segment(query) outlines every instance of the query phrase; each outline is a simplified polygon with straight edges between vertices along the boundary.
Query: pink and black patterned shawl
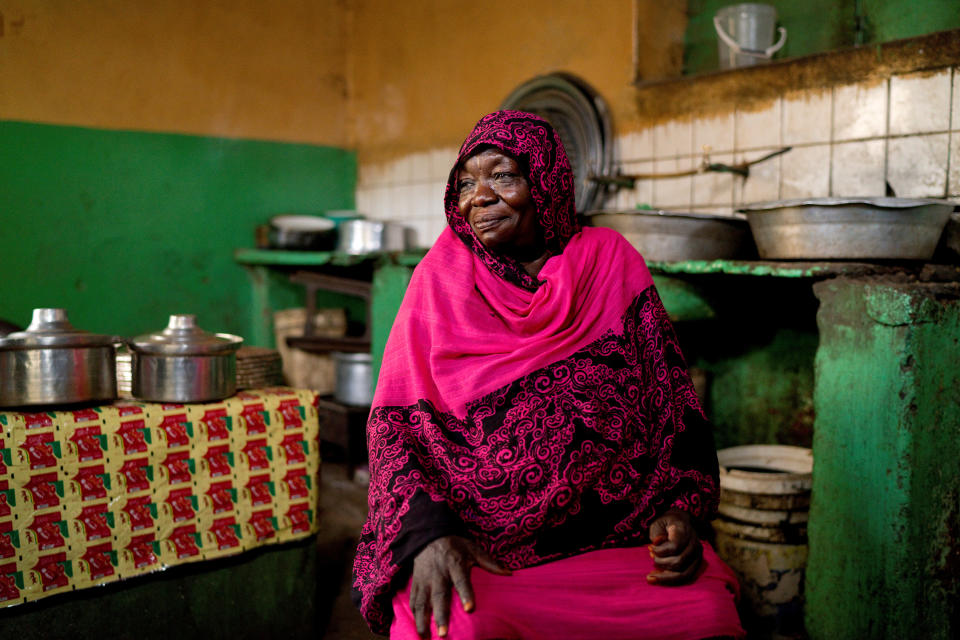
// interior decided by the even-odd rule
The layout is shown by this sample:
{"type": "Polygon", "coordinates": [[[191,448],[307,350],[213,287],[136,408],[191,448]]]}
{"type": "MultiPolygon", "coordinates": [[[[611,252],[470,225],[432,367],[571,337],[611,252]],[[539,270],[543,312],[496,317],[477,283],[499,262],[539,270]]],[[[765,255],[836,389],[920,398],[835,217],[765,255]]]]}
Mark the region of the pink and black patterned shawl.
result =
{"type": "Polygon", "coordinates": [[[621,235],[609,229],[577,228],[572,172],[558,135],[546,121],[527,112],[503,111],[484,116],[464,143],[448,181],[445,203],[449,226],[415,270],[388,341],[367,428],[371,476],[368,517],[361,534],[354,565],[354,598],[372,630],[386,634],[390,624],[392,595],[408,578],[413,557],[430,541],[444,535],[462,535],[477,541],[505,566],[517,569],[601,548],[644,544],[649,524],[669,508],[684,509],[700,520],[713,516],[718,498],[717,462],[710,426],[704,417],[671,326],[643,259],[621,235]],[[536,279],[529,277],[519,264],[486,250],[458,211],[457,167],[474,152],[491,146],[515,156],[526,173],[550,255],[536,279]]]}

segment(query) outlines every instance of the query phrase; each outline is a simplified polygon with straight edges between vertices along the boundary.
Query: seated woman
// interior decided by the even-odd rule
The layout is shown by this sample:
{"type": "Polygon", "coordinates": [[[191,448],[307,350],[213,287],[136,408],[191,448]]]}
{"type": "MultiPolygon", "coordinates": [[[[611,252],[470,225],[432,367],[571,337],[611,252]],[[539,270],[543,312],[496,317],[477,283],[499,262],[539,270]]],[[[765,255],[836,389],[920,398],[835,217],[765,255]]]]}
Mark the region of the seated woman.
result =
{"type": "Polygon", "coordinates": [[[735,607],[736,578],[696,532],[715,512],[719,494],[716,450],[675,337],[642,257],[615,230],[577,227],[572,171],[557,133],[545,120],[526,112],[500,111],[483,117],[464,143],[449,178],[444,201],[448,227],[415,270],[388,341],[368,427],[371,474],[369,511],[355,558],[354,597],[372,630],[402,639],[422,637],[556,639],[700,638],[743,635],[735,607]]]}

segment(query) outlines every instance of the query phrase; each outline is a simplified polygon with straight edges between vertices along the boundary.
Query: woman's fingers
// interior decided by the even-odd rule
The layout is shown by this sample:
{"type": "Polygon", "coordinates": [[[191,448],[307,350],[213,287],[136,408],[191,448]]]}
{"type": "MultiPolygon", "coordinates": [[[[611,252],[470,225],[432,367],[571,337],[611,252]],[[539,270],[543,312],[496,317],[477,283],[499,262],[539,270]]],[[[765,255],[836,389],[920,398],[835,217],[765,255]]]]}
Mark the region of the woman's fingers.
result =
{"type": "Polygon", "coordinates": [[[695,537],[682,555],[668,558],[656,558],[655,563],[657,570],[647,575],[648,582],[660,585],[672,585],[687,584],[693,580],[700,566],[702,558],[702,547],[695,537]]]}
{"type": "Polygon", "coordinates": [[[453,563],[450,569],[450,576],[452,583],[458,594],[462,605],[465,612],[469,613],[473,611],[475,601],[469,574],[470,567],[459,563],[453,563]]]}
{"type": "MultiPolygon", "coordinates": [[[[435,574],[431,587],[431,594],[430,599],[434,620],[436,623],[439,637],[445,637],[449,626],[450,593],[450,581],[446,572],[435,574]]],[[[447,570],[451,568],[448,565],[447,570]]]]}
{"type": "Polygon", "coordinates": [[[651,544],[650,551],[656,570],[647,576],[648,582],[654,584],[671,585],[688,583],[694,578],[702,560],[702,547],[687,514],[680,512],[670,511],[656,520],[650,527],[651,544]]]}
{"type": "Polygon", "coordinates": [[[499,575],[510,575],[510,571],[499,564],[477,544],[460,537],[450,536],[436,539],[425,547],[415,558],[411,586],[410,605],[418,634],[422,637],[429,637],[431,617],[436,624],[439,636],[445,636],[449,627],[450,614],[451,586],[456,588],[464,610],[469,613],[476,607],[470,576],[471,567],[475,564],[486,570],[499,575]]]}
{"type": "Polygon", "coordinates": [[[410,601],[411,611],[413,615],[417,632],[421,638],[429,638],[430,613],[429,604],[429,593],[427,589],[418,586],[416,580],[412,585],[410,601]]]}

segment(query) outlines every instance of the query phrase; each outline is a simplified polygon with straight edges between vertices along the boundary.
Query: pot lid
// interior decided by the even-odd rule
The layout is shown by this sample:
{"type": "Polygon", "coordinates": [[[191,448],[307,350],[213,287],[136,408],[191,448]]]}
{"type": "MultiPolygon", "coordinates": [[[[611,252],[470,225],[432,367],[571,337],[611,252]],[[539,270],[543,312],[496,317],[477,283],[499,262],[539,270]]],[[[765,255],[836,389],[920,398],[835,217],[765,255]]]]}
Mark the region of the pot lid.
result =
{"type": "Polygon", "coordinates": [[[608,175],[612,162],[612,128],[608,109],[604,100],[581,79],[567,73],[559,72],[536,77],[520,85],[502,102],[501,109],[515,109],[533,113],[546,119],[556,130],[562,142],[574,173],[576,211],[581,214],[595,207],[603,195],[600,185],[590,178],[596,175],[608,175]]]}
{"type": "Polygon", "coordinates": [[[12,333],[0,339],[0,349],[63,348],[77,348],[110,346],[120,340],[113,336],[95,334],[75,328],[69,322],[65,308],[38,308],[33,310],[31,324],[23,331],[12,333]]]}
{"type": "Polygon", "coordinates": [[[225,354],[237,351],[244,340],[240,336],[222,333],[209,333],[196,325],[196,316],[191,314],[175,314],[170,316],[168,326],[161,331],[136,337],[129,342],[131,348],[138,353],[175,356],[188,355],[202,355],[225,354]]]}

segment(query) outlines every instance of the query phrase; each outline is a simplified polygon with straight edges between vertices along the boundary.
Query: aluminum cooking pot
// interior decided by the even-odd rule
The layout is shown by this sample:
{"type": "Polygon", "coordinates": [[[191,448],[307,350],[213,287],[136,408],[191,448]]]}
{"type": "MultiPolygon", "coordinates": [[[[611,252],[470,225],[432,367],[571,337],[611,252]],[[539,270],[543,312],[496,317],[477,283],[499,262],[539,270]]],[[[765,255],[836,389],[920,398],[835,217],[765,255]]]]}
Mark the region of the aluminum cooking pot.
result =
{"type": "Polygon", "coordinates": [[[360,406],[369,406],[373,400],[372,358],[370,353],[355,353],[331,352],[335,367],[335,387],[334,396],[336,400],[347,405],[360,406]]]}
{"type": "Polygon", "coordinates": [[[339,237],[337,247],[338,252],[354,255],[359,255],[384,251],[404,251],[411,248],[413,244],[413,230],[398,223],[373,220],[356,219],[343,221],[338,228],[339,237]]]}
{"type": "Polygon", "coordinates": [[[111,336],[94,334],[74,328],[69,321],[65,310],[57,308],[34,308],[31,324],[25,330],[9,334],[0,340],[0,406],[54,405],[87,402],[112,402],[116,397],[115,354],[114,344],[121,339],[111,336]]]}
{"type": "Polygon", "coordinates": [[[236,392],[236,353],[243,341],[240,337],[224,333],[211,334],[197,327],[195,315],[179,314],[170,316],[168,327],[159,332],[143,335],[127,342],[132,354],[132,396],[145,401],[180,403],[205,402],[224,399],[236,392]]]}

